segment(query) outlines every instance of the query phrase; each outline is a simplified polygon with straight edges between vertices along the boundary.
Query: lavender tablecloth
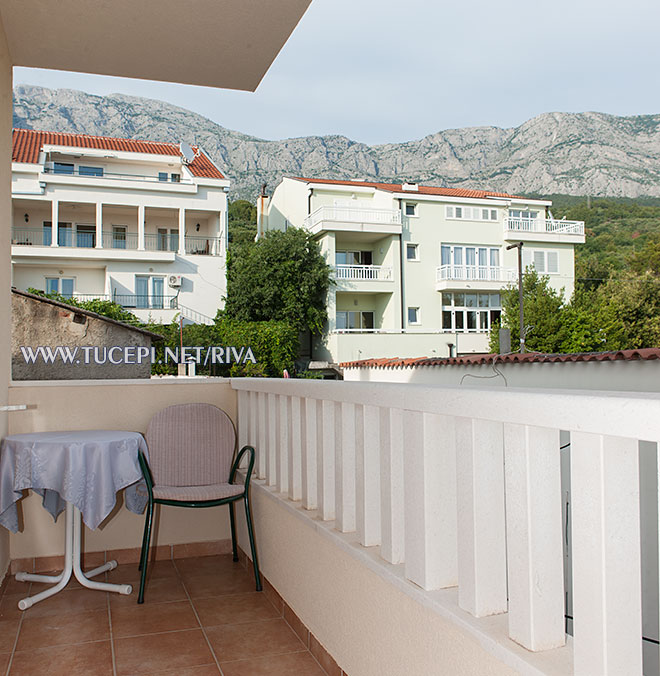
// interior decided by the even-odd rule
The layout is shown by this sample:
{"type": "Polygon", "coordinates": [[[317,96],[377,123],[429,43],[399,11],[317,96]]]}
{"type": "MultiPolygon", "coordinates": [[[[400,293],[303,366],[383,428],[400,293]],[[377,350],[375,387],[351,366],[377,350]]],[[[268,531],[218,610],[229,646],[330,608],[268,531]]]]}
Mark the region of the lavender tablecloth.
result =
{"type": "Polygon", "coordinates": [[[140,433],[109,430],[91,430],[87,431],[64,431],[10,435],[4,438],[0,447],[0,524],[13,532],[18,531],[17,501],[22,498],[24,489],[31,489],[43,496],[43,505],[55,519],[65,509],[65,503],[69,502],[80,509],[84,523],[93,530],[109,515],[116,503],[116,493],[126,487],[125,502],[128,509],[136,513],[143,511],[147,501],[146,488],[138,493],[138,486],[144,481],[138,462],[138,449],[147,454],[146,442],[140,433]]]}

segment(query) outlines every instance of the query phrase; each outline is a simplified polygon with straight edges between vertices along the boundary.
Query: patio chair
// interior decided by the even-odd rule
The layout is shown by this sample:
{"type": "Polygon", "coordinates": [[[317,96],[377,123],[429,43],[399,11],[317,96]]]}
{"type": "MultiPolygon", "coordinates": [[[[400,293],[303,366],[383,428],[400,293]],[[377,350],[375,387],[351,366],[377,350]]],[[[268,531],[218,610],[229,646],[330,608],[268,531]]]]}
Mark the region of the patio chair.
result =
{"type": "Polygon", "coordinates": [[[234,457],[236,446],[236,433],[233,423],[224,411],[210,404],[196,403],[166,407],[151,418],[145,435],[150,461],[140,452],[139,460],[148,491],[148,501],[139,568],[141,574],[138,603],[143,603],[154,508],[158,504],[195,508],[229,505],[233,556],[233,561],[238,561],[238,556],[235,526],[234,503],[243,499],[257,591],[262,590],[248,496],[248,491],[255,458],[254,447],[244,446],[234,457]],[[244,483],[234,484],[236,473],[246,453],[248,457],[244,483]]]}

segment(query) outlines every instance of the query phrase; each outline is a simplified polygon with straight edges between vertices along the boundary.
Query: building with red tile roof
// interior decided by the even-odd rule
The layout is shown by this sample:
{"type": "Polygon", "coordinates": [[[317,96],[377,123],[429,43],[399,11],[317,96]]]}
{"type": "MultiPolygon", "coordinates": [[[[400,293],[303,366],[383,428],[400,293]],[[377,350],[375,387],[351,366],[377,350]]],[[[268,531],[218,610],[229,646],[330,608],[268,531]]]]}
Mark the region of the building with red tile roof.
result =
{"type": "Polygon", "coordinates": [[[12,169],[12,285],[22,290],[33,288],[81,299],[99,298],[113,300],[135,313],[140,319],[169,322],[179,314],[192,321],[210,323],[221,306],[226,287],[225,263],[227,240],[227,192],[230,182],[200,147],[171,143],[22,129],[13,130],[12,169]]]}

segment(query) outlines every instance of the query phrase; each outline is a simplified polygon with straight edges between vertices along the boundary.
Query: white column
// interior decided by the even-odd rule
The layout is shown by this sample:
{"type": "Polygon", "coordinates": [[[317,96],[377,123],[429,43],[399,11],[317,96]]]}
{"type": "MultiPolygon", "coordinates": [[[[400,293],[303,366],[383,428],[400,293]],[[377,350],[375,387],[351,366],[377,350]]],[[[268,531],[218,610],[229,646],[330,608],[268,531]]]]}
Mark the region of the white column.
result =
{"type": "Polygon", "coordinates": [[[145,207],[142,205],[138,205],[138,212],[137,219],[138,237],[137,248],[141,251],[145,250],[145,207]]]}
{"type": "Polygon", "coordinates": [[[185,254],[185,208],[179,208],[178,213],[178,219],[179,241],[179,248],[178,252],[180,256],[185,254]]]}
{"type": "Polygon", "coordinates": [[[302,502],[304,509],[313,510],[317,508],[317,457],[318,453],[317,448],[318,439],[317,430],[317,400],[313,399],[305,399],[304,405],[305,419],[305,424],[303,442],[303,450],[301,462],[302,480],[302,502]]]}
{"type": "Polygon", "coordinates": [[[335,493],[336,527],[340,532],[354,532],[356,527],[356,468],[355,464],[356,452],[356,416],[362,416],[361,406],[345,402],[337,404],[335,412],[335,493]]]}
{"type": "Polygon", "coordinates": [[[459,606],[476,617],[480,617],[507,612],[507,599],[503,437],[502,423],[462,418],[456,420],[457,501],[458,511],[458,562],[459,606]]]}
{"type": "Polygon", "coordinates": [[[51,246],[56,247],[58,246],[58,234],[59,212],[59,203],[57,199],[53,199],[51,203],[51,246]]]}
{"type": "Polygon", "coordinates": [[[456,466],[455,432],[454,419],[447,416],[406,411],[404,417],[405,441],[404,489],[405,505],[404,509],[405,529],[405,576],[425,590],[437,589],[456,585],[458,581],[457,565],[456,466]]]}
{"type": "Polygon", "coordinates": [[[504,426],[506,482],[506,512],[509,609],[509,637],[529,650],[538,651],[564,646],[565,640],[562,521],[559,430],[509,424],[504,426]]]}
{"type": "Polygon", "coordinates": [[[258,445],[257,449],[258,467],[258,478],[263,478],[270,479],[268,470],[266,453],[268,448],[268,438],[267,431],[268,427],[267,408],[267,393],[258,392],[257,395],[257,417],[258,445]]]}
{"type": "Polygon", "coordinates": [[[318,459],[317,466],[318,470],[317,497],[318,509],[323,520],[331,520],[335,518],[334,482],[335,476],[335,402],[324,400],[317,403],[317,445],[318,459]]]}
{"type": "Polygon", "coordinates": [[[403,455],[404,451],[403,416],[403,411],[399,409],[391,409],[381,408],[380,413],[380,492],[381,514],[381,556],[387,561],[393,564],[401,564],[404,560],[404,466],[403,455]]]}
{"type": "Polygon", "coordinates": [[[95,218],[96,230],[96,248],[103,248],[103,203],[96,203],[96,214],[95,218]]]}
{"type": "Polygon", "coordinates": [[[356,416],[356,526],[362,546],[370,546],[379,545],[381,541],[380,468],[380,410],[377,406],[363,405],[362,415],[356,416]]]}
{"type": "Polygon", "coordinates": [[[597,674],[624,674],[631,676],[642,674],[641,577],[639,493],[639,448],[636,440],[583,433],[571,433],[571,479],[574,645],[574,676],[597,674]]]}
{"type": "Polygon", "coordinates": [[[270,393],[266,395],[268,409],[267,413],[268,429],[267,452],[267,484],[271,486],[275,485],[277,473],[277,461],[279,438],[278,428],[279,424],[278,417],[278,395],[270,393]]]}
{"type": "Polygon", "coordinates": [[[248,438],[249,398],[248,392],[244,391],[238,391],[238,442],[239,450],[244,446],[249,444],[248,438]]]}
{"type": "Polygon", "coordinates": [[[278,456],[276,461],[277,471],[277,490],[281,493],[288,493],[288,487],[289,469],[291,449],[290,434],[291,419],[290,412],[290,398],[285,395],[279,395],[279,437],[278,456]]]}
{"type": "Polygon", "coordinates": [[[291,413],[290,417],[291,423],[290,446],[291,452],[289,466],[288,486],[289,498],[294,501],[299,501],[302,497],[302,477],[301,473],[303,448],[305,441],[305,400],[295,396],[291,398],[291,413]]]}

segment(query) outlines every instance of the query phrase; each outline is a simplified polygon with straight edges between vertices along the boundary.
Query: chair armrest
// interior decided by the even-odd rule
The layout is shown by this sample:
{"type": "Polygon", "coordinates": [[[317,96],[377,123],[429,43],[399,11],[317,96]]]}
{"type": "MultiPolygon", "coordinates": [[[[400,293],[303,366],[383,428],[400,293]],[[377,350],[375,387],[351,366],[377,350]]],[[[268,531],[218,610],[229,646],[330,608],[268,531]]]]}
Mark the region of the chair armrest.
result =
{"type": "Polygon", "coordinates": [[[153,477],[147,460],[143,452],[140,450],[138,453],[138,459],[139,463],[146,485],[150,500],[153,496],[153,477]]]}
{"type": "Polygon", "coordinates": [[[249,453],[248,467],[246,471],[245,488],[247,490],[250,481],[255,459],[255,449],[251,446],[244,446],[239,452],[232,466],[229,477],[229,483],[232,484],[240,464],[245,453],[249,453]]]}

